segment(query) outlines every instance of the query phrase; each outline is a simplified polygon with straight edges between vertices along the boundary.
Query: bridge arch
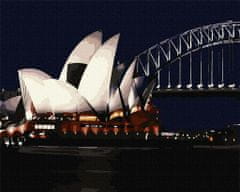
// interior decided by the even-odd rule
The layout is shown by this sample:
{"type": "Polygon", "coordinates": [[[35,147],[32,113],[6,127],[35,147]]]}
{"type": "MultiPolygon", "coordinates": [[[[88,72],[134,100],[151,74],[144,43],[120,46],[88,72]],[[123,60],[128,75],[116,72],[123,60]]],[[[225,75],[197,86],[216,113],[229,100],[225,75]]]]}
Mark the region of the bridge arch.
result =
{"type": "Polygon", "coordinates": [[[220,89],[225,88],[235,89],[240,87],[235,81],[236,79],[232,75],[234,71],[233,66],[233,56],[234,46],[240,44],[240,21],[227,21],[227,22],[212,24],[199,27],[189,30],[160,42],[142,52],[136,56],[137,60],[137,72],[147,76],[156,76],[157,80],[157,84],[156,88],[160,89],[162,85],[161,76],[165,69],[167,69],[167,85],[164,87],[168,89],[173,88],[171,84],[171,67],[173,63],[178,63],[178,71],[176,76],[178,76],[178,83],[174,86],[178,89],[187,88],[191,89],[195,88],[199,89],[208,88],[216,88],[220,89]],[[198,80],[194,88],[193,76],[193,56],[197,51],[199,57],[198,72],[198,80]],[[183,72],[182,62],[184,57],[189,57],[188,74],[188,82],[185,86],[182,82],[183,72]],[[206,56],[202,52],[202,50],[207,50],[207,68],[207,82],[204,83],[205,76],[204,71],[203,57],[206,56]],[[220,51],[220,55],[221,61],[218,62],[216,67],[213,60],[216,58],[214,51],[215,47],[218,47],[218,51],[220,51]],[[230,69],[227,73],[225,69],[226,67],[224,62],[226,53],[224,52],[226,47],[229,50],[227,54],[229,58],[228,65],[230,69]],[[226,74],[229,80],[230,81],[226,82],[226,74]],[[222,46],[220,50],[218,46],[222,46]],[[217,68],[217,72],[213,69],[217,68]]]}

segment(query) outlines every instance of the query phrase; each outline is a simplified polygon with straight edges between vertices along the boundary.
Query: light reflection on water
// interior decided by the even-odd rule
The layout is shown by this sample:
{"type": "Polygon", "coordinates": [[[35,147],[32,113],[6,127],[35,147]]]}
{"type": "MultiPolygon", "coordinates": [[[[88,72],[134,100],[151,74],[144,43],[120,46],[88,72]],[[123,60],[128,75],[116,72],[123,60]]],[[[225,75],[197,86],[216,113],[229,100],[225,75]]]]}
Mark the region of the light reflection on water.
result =
{"type": "MultiPolygon", "coordinates": [[[[238,182],[239,174],[237,168],[239,165],[239,150],[218,150],[196,149],[189,150],[185,149],[172,149],[151,149],[147,150],[129,149],[112,149],[102,156],[87,155],[67,156],[59,154],[52,155],[48,154],[43,155],[37,154],[2,153],[2,175],[3,191],[21,191],[25,192],[30,191],[50,191],[69,192],[76,191],[80,192],[109,191],[189,191],[221,191],[227,188],[229,192],[238,190],[238,182]]],[[[91,149],[90,155],[94,149],[91,149]]]]}

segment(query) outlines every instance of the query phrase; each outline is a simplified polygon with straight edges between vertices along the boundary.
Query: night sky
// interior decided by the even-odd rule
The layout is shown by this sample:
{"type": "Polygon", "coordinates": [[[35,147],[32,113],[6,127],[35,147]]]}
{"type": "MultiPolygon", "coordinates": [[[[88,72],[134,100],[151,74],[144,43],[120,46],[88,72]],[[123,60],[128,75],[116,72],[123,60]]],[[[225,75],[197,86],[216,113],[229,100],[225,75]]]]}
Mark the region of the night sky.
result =
{"type": "MultiPolygon", "coordinates": [[[[124,61],[129,61],[136,55],[145,49],[167,38],[198,26],[230,20],[240,20],[240,3],[235,2],[198,2],[194,3],[186,2],[161,2],[141,3],[133,2],[129,3],[99,2],[63,2],[59,3],[55,2],[12,2],[8,3],[4,1],[1,4],[1,50],[0,87],[7,89],[16,89],[18,86],[17,70],[21,68],[31,67],[40,69],[57,78],[66,59],[75,45],[86,35],[99,29],[103,31],[105,40],[115,33],[121,32],[120,42],[117,55],[117,60],[124,61]]],[[[222,110],[218,115],[213,117],[213,123],[208,126],[221,125],[230,121],[238,121],[237,114],[240,114],[239,100],[231,98],[222,100],[217,97],[214,101],[199,98],[190,102],[180,98],[169,100],[165,99],[163,104],[159,99],[159,105],[162,109],[163,116],[168,116],[165,121],[169,122],[170,113],[178,114],[181,110],[178,110],[189,104],[188,112],[199,110],[201,114],[205,113],[201,107],[203,103],[208,106],[210,102],[214,105],[209,107],[211,112],[222,110]]],[[[182,116],[177,115],[174,121],[167,126],[171,127],[183,127],[185,120],[194,122],[198,127],[200,122],[199,113],[192,117],[188,115],[182,116]]],[[[204,128],[204,122],[209,122],[208,118],[200,125],[204,128]]],[[[188,123],[187,128],[193,127],[193,124],[188,123]]]]}

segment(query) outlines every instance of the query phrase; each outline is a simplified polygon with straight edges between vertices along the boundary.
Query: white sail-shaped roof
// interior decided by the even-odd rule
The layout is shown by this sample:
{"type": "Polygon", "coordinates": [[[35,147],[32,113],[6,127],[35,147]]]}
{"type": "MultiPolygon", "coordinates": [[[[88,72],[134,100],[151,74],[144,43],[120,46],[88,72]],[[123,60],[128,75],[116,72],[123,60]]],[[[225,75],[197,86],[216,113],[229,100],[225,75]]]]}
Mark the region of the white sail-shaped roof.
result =
{"type": "Polygon", "coordinates": [[[20,75],[21,76],[27,76],[25,75],[30,76],[35,76],[42,80],[49,79],[51,78],[51,76],[44,72],[38,69],[32,68],[25,68],[27,69],[22,69],[18,70],[18,72],[20,75]]]}
{"type": "Polygon", "coordinates": [[[122,64],[117,64],[113,69],[111,80],[111,91],[110,95],[111,97],[119,86],[125,71],[126,67],[124,63],[120,63],[122,64]]]}
{"type": "Polygon", "coordinates": [[[3,107],[8,111],[15,112],[20,101],[21,97],[22,96],[14,96],[16,97],[12,97],[8,99],[5,101],[4,100],[3,107]]]}
{"type": "Polygon", "coordinates": [[[86,69],[83,74],[78,90],[81,95],[94,107],[96,111],[105,111],[110,95],[110,89],[112,70],[117,47],[120,34],[117,34],[104,43],[97,51],[92,58],[86,69]]]}
{"type": "Polygon", "coordinates": [[[37,113],[42,113],[51,112],[51,109],[48,97],[47,96],[47,92],[44,86],[43,82],[44,81],[35,77],[29,76],[30,77],[25,77],[24,81],[27,88],[29,94],[32,100],[32,102],[35,108],[37,113]]]}
{"type": "Polygon", "coordinates": [[[139,93],[139,89],[142,85],[144,80],[144,77],[140,76],[135,78],[134,78],[131,88],[128,99],[129,109],[130,109],[135,106],[139,104],[140,104],[140,99],[139,94],[143,94],[140,92],[139,93]]]}
{"type": "Polygon", "coordinates": [[[58,80],[54,79],[44,80],[44,84],[52,111],[54,113],[72,112],[76,112],[89,111],[91,110],[87,104],[82,98],[75,87],[72,86],[68,83],[58,80]]]}
{"type": "MultiPolygon", "coordinates": [[[[123,101],[125,106],[128,106],[128,98],[129,94],[132,84],[133,79],[133,75],[135,68],[136,60],[134,60],[129,67],[124,75],[123,79],[122,80],[120,85],[120,89],[122,96],[123,101]]],[[[111,98],[109,104],[109,111],[112,112],[123,107],[121,100],[119,89],[117,89],[114,94],[111,98]]]]}
{"type": "Polygon", "coordinates": [[[21,93],[24,107],[25,111],[25,116],[27,120],[31,120],[32,118],[33,113],[32,110],[31,105],[32,107],[32,100],[30,96],[26,86],[23,80],[19,78],[20,82],[21,93]]]}
{"type": "Polygon", "coordinates": [[[147,106],[147,102],[150,97],[153,90],[156,85],[156,79],[154,79],[150,81],[148,85],[143,92],[142,97],[143,97],[144,105],[145,105],[144,108],[148,107],[147,106]]]}
{"type": "Polygon", "coordinates": [[[31,109],[31,104],[32,102],[37,112],[40,113],[50,112],[51,110],[49,103],[43,83],[43,79],[44,80],[52,78],[47,74],[37,69],[23,69],[18,71],[20,83],[21,90],[23,97],[23,101],[26,113],[30,113],[31,109]]]}
{"type": "Polygon", "coordinates": [[[94,54],[102,44],[102,32],[98,31],[92,33],[83,39],[73,50],[70,55],[67,59],[60,74],[59,80],[66,81],[67,79],[67,69],[69,64],[76,63],[88,64],[90,60],[94,54]]]}

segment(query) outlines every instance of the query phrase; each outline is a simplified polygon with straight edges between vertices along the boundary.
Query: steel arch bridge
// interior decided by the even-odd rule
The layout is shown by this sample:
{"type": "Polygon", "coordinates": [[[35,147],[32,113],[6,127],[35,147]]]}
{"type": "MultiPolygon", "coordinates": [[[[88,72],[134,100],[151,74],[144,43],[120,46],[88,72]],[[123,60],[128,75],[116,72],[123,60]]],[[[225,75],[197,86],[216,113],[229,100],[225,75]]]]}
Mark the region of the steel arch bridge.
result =
{"type": "Polygon", "coordinates": [[[147,77],[155,77],[157,84],[155,88],[155,92],[170,92],[189,91],[208,92],[212,91],[223,92],[235,92],[240,93],[240,21],[228,21],[226,22],[207,25],[195,28],[182,33],[160,42],[142,52],[136,56],[137,62],[136,68],[137,72],[147,77]]]}

